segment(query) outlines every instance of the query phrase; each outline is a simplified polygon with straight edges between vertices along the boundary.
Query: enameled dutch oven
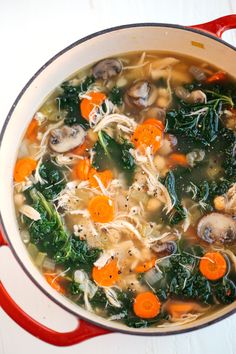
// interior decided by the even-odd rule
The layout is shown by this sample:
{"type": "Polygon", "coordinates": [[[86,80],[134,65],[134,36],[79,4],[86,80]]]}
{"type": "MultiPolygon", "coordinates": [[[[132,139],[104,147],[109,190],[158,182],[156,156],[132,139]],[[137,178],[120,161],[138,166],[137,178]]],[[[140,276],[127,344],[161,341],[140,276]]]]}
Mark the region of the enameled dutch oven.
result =
{"type": "Polygon", "coordinates": [[[126,25],[105,30],[89,36],[74,43],[53,57],[33,76],[20,93],[13,105],[8,115],[0,136],[1,147],[0,152],[0,197],[0,212],[2,235],[0,239],[0,245],[9,247],[21,266],[37,287],[51,299],[78,318],[78,327],[70,333],[62,333],[56,332],[35,321],[19,308],[6,291],[2,283],[0,283],[0,305],[7,314],[23,328],[40,339],[52,344],[62,346],[74,344],[95,336],[115,331],[131,334],[150,335],[165,335],[181,333],[201,328],[227,317],[236,311],[236,302],[208,316],[178,327],[160,328],[129,328],[122,324],[114,321],[109,321],[85,310],[75,304],[52,289],[31,261],[19,233],[15,213],[12,194],[12,178],[18,147],[31,118],[48,94],[66,78],[79,69],[91,63],[96,62],[105,57],[112,57],[124,52],[155,50],[169,51],[192,56],[213,64],[230,73],[236,78],[236,49],[219,38],[226,29],[236,28],[236,15],[229,15],[205,24],[190,27],[186,27],[177,25],[150,23],[126,25]]]}

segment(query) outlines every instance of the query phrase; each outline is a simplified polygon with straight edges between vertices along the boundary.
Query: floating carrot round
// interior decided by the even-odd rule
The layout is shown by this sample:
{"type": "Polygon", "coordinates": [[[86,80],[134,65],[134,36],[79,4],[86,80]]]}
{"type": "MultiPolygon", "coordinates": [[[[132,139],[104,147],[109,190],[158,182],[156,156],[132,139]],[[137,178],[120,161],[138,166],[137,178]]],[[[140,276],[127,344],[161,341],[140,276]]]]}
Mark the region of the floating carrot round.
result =
{"type": "Polygon", "coordinates": [[[150,124],[154,125],[159,128],[163,131],[164,131],[164,127],[165,129],[163,122],[160,120],[158,120],[154,118],[149,118],[142,123],[144,124],[150,124]]]}
{"type": "Polygon", "coordinates": [[[108,197],[104,195],[100,195],[102,196],[97,196],[91,199],[90,203],[89,201],[88,209],[91,217],[94,222],[104,223],[111,222],[114,218],[114,205],[112,200],[108,197]]]}
{"type": "Polygon", "coordinates": [[[56,278],[56,275],[48,274],[49,273],[44,273],[44,276],[46,280],[52,288],[59,292],[59,293],[64,294],[65,294],[65,290],[63,286],[60,284],[61,278],[61,277],[56,278]]]}
{"type": "Polygon", "coordinates": [[[184,167],[188,166],[188,162],[186,156],[184,154],[178,153],[172,153],[169,157],[168,161],[170,166],[173,167],[177,165],[183,166],[184,167]]]}
{"type": "Polygon", "coordinates": [[[117,261],[114,259],[112,260],[111,260],[103,267],[99,269],[98,267],[94,266],[92,272],[92,277],[95,282],[100,286],[110,286],[114,285],[117,281],[119,277],[119,270],[117,265],[117,261]]]}
{"type": "Polygon", "coordinates": [[[151,292],[147,291],[148,292],[141,293],[137,295],[134,301],[133,308],[134,312],[138,317],[148,319],[156,317],[160,312],[161,304],[159,298],[151,292]]]}
{"type": "Polygon", "coordinates": [[[33,118],[27,129],[26,134],[25,133],[26,138],[30,140],[31,141],[35,141],[37,137],[38,129],[38,121],[34,118],[33,118]]]}
{"type": "Polygon", "coordinates": [[[167,312],[171,315],[172,318],[180,318],[184,315],[189,313],[193,313],[198,312],[201,308],[199,304],[192,302],[173,301],[175,300],[168,302],[167,301],[166,308],[167,312]]]}
{"type": "Polygon", "coordinates": [[[97,181],[96,177],[99,178],[104,186],[106,188],[112,179],[113,178],[112,171],[108,170],[105,170],[100,172],[93,168],[91,168],[89,172],[88,177],[90,185],[92,188],[96,188],[99,187],[98,181],[97,181]]]}
{"type": "Polygon", "coordinates": [[[155,266],[156,258],[154,258],[150,260],[145,262],[144,263],[137,266],[136,265],[135,271],[138,273],[143,273],[149,270],[155,266]]]}
{"type": "Polygon", "coordinates": [[[21,182],[25,181],[26,178],[31,175],[34,170],[36,169],[37,163],[36,161],[31,158],[27,157],[26,157],[18,160],[17,160],[14,171],[14,181],[17,182],[21,182]]]}
{"type": "Polygon", "coordinates": [[[203,276],[210,280],[217,280],[221,278],[226,274],[227,268],[227,264],[226,260],[222,254],[218,252],[207,252],[202,258],[200,262],[199,269],[203,276]]]}
{"type": "Polygon", "coordinates": [[[91,167],[90,160],[89,158],[85,158],[78,161],[78,163],[74,166],[73,171],[74,178],[76,178],[82,180],[87,180],[88,178],[90,167],[91,167]]]}
{"type": "Polygon", "coordinates": [[[206,81],[208,83],[212,83],[216,82],[223,81],[226,79],[226,73],[222,71],[220,71],[216,73],[209,77],[206,81]]]}
{"type": "Polygon", "coordinates": [[[142,153],[146,151],[145,150],[149,145],[152,149],[153,153],[155,153],[160,147],[162,137],[163,133],[162,129],[153,124],[144,123],[144,124],[139,125],[134,132],[131,139],[136,148],[139,148],[142,153]]]}
{"type": "Polygon", "coordinates": [[[106,96],[104,93],[100,92],[91,92],[86,95],[90,97],[90,99],[88,98],[83,98],[80,104],[81,115],[86,119],[89,120],[90,114],[94,107],[99,106],[103,103],[106,98],[106,96]]]}

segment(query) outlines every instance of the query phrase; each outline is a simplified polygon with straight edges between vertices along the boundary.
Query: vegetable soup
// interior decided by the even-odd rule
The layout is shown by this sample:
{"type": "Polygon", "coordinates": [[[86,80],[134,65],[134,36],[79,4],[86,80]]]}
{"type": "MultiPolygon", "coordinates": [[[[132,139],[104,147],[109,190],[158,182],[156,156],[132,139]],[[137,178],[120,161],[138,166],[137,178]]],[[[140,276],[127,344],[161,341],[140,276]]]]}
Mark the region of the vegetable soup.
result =
{"type": "Polygon", "coordinates": [[[21,236],[35,264],[50,285],[57,291],[85,309],[113,321],[119,321],[130,327],[161,327],[191,322],[236,300],[236,111],[234,107],[236,100],[236,83],[230,75],[204,62],[172,53],[152,52],[136,52],[105,59],[76,73],[54,90],[33,116],[21,143],[14,171],[14,199],[21,236]]]}

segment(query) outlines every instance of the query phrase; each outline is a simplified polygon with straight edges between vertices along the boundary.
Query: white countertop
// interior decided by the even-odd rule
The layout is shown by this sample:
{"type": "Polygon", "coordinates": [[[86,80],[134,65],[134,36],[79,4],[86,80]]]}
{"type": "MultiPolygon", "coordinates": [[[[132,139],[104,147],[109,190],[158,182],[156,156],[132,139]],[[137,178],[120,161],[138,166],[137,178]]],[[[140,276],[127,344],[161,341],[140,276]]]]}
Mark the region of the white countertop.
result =
{"type": "MultiPolygon", "coordinates": [[[[0,0],[0,97],[0,126],[1,126],[14,100],[21,89],[32,75],[52,56],[60,50],[80,38],[101,29],[127,23],[146,22],[154,22],[175,23],[187,25],[202,23],[218,17],[236,12],[236,1],[230,0],[103,0],[0,0]]],[[[141,337],[118,334],[112,334],[101,336],[71,347],[59,348],[44,343],[27,333],[17,325],[0,309],[0,354],[37,354],[41,353],[50,354],[58,353],[77,354],[126,354],[135,352],[137,354],[197,354],[202,353],[207,354],[236,353],[236,315],[210,327],[191,333],[176,336],[162,337],[141,337]]],[[[75,319],[46,298],[31,282],[23,272],[7,248],[0,250],[0,277],[9,292],[20,306],[27,311],[30,315],[53,329],[64,331],[71,329],[76,325],[75,319]]],[[[229,31],[223,38],[236,46],[236,31],[229,31]]]]}

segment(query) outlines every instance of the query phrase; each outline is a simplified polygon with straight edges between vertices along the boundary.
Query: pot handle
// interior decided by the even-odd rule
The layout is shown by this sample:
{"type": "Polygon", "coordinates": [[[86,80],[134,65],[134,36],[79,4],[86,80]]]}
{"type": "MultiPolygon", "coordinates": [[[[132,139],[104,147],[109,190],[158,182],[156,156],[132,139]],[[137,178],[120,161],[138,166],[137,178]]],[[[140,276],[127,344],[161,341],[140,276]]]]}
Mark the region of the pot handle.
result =
{"type": "Polygon", "coordinates": [[[190,26],[190,28],[194,28],[202,30],[208,32],[215,35],[220,38],[221,38],[223,33],[227,30],[236,28],[236,14],[234,14],[230,15],[224,16],[209,22],[192,26],[190,26]]]}
{"type": "MultiPolygon", "coordinates": [[[[53,345],[60,346],[68,346],[79,343],[85,340],[101,335],[111,333],[107,330],[96,326],[83,320],[78,318],[78,324],[77,328],[69,332],[61,333],[51,329],[38,322],[31,317],[18,306],[8,293],[1,281],[0,282],[0,306],[5,312],[10,317],[20,326],[28,332],[35,336],[43,341],[53,345]]],[[[8,246],[0,231],[0,246],[8,246]]]]}

